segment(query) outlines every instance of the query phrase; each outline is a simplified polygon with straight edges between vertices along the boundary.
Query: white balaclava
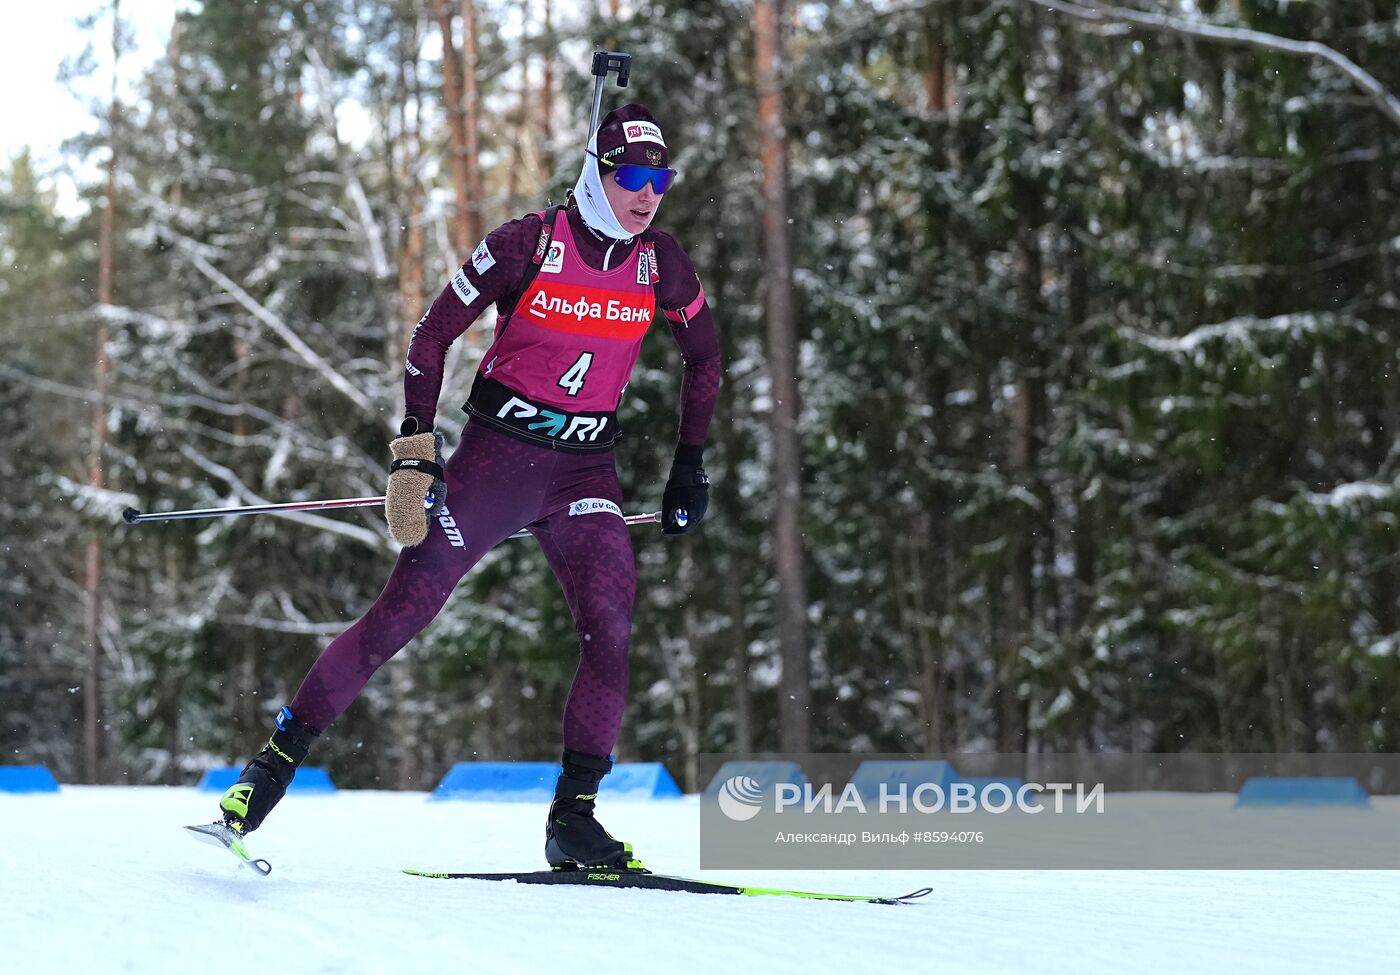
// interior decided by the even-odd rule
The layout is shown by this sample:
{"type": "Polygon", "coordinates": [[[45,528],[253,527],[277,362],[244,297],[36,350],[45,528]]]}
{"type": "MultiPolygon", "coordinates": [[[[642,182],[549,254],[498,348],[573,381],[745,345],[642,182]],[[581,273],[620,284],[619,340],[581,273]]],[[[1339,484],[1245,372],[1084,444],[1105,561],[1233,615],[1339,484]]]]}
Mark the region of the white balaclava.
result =
{"type": "Polygon", "coordinates": [[[597,160],[597,132],[590,136],[588,147],[589,153],[585,155],[581,174],[574,190],[574,197],[578,202],[580,214],[588,226],[607,237],[620,241],[628,240],[633,236],[620,225],[611,207],[604,190],[597,160]]]}

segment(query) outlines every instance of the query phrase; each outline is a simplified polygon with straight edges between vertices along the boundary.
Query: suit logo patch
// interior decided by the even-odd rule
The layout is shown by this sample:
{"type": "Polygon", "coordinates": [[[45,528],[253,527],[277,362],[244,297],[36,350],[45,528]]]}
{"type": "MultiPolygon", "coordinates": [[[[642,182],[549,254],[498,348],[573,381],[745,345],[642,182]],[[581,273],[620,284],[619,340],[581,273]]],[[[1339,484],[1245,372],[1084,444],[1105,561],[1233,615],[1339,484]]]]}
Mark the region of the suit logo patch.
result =
{"type": "Polygon", "coordinates": [[[486,240],[482,240],[472,254],[471,262],[478,275],[484,275],[496,262],[488,247],[486,240]]]}
{"type": "Polygon", "coordinates": [[[465,305],[469,305],[480,296],[478,291],[471,283],[463,270],[459,268],[451,280],[451,287],[465,305]]]}
{"type": "Polygon", "coordinates": [[[566,248],[564,243],[559,241],[551,241],[548,253],[543,262],[540,269],[541,273],[562,273],[566,248]]]}
{"type": "Polygon", "coordinates": [[[586,498],[574,502],[570,505],[569,512],[570,517],[599,513],[609,513],[624,517],[619,507],[611,500],[596,498],[586,498]]]}

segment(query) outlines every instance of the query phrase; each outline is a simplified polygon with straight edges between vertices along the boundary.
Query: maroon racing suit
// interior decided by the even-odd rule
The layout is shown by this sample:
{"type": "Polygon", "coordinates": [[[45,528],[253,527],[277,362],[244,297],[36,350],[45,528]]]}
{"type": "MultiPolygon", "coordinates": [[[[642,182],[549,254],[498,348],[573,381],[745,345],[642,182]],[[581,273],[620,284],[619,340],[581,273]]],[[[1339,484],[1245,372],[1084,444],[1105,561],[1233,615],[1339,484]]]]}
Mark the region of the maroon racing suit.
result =
{"type": "Polygon", "coordinates": [[[661,307],[684,363],[678,443],[688,451],[704,447],[722,371],[714,323],[692,263],[672,237],[654,229],[634,241],[617,242],[594,233],[573,209],[559,211],[548,252],[541,251],[543,214],[529,214],[493,230],[439,296],[413,333],[405,376],[406,413],[427,425],[434,421],[448,348],[491,303],[498,306],[496,338],[476,376],[461,442],[446,464],[447,504],[422,544],[403,549],[384,589],[366,614],[326,646],[289,705],[299,724],[318,733],[328,727],[356,698],[374,672],[434,619],[461,578],[495,545],[524,527],[536,538],[564,594],[577,630],[580,661],[564,710],[563,745],[571,751],[607,757],[616,743],[626,701],[631,618],[636,585],[635,564],[611,447],[619,430],[614,412],[656,304],[661,307]],[[530,289],[513,303],[532,262],[538,267],[530,289]]]}

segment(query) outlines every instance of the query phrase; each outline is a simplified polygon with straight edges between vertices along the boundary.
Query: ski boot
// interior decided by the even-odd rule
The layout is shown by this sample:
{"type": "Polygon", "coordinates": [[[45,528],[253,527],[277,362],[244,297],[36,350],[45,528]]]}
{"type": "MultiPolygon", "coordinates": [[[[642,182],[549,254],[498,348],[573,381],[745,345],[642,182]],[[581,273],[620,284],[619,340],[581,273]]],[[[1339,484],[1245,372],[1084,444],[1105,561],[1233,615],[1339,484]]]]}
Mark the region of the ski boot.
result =
{"type": "Polygon", "coordinates": [[[594,807],[600,781],[612,768],[612,759],[565,750],[562,759],[562,771],[557,781],[555,795],[547,817],[545,856],[554,869],[575,869],[597,867],[637,871],[645,870],[642,864],[633,858],[631,846],[612,837],[594,817],[594,807]]]}
{"type": "Polygon", "coordinates": [[[277,717],[275,730],[262,750],[243,770],[237,782],[224,793],[219,804],[225,826],[240,836],[256,830],[268,814],[284,795],[294,776],[297,768],[302,764],[319,734],[297,725],[289,708],[283,707],[277,717]]]}

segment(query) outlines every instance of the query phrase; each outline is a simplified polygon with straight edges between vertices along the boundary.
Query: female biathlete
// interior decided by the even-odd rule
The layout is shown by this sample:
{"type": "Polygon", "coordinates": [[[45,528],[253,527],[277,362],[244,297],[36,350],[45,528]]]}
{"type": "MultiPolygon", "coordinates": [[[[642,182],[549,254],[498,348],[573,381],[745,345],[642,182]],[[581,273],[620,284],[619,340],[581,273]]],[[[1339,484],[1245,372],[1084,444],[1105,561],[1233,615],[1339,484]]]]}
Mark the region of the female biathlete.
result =
{"type": "Polygon", "coordinates": [[[239,836],[257,829],[282,796],[319,735],[349,706],[376,671],[435,618],[460,578],[494,546],[524,527],[537,539],[566,599],[576,625],[580,662],[564,708],[562,766],[546,822],[546,857],[552,866],[636,866],[630,846],[613,838],[595,818],[595,798],[618,736],[628,689],[628,658],[636,570],[614,462],[618,404],[658,305],[684,358],[678,442],[663,497],[662,532],[683,535],[700,524],[709,500],[702,454],[722,371],[713,319],[692,263],[674,238],[651,227],[658,205],[675,177],[662,131],[646,107],[632,103],[608,114],[592,138],[570,204],[505,223],[488,234],[443,290],[412,334],[405,374],[406,419],[393,442],[386,510],[391,533],[404,547],[384,589],[365,615],[327,646],[279,716],[270,739],[219,802],[224,824],[239,836]],[[442,467],[443,436],[433,428],[447,350],[493,302],[499,311],[494,342],[484,355],[465,408],[469,416],[457,449],[442,467]]]}

